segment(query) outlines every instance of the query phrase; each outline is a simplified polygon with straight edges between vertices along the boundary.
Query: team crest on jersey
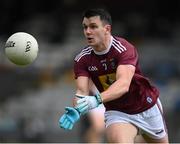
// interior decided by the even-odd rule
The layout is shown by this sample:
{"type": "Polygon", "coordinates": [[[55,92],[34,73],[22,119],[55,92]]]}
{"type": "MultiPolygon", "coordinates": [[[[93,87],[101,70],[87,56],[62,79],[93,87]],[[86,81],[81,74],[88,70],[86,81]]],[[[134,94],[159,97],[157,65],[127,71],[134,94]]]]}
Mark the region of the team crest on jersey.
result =
{"type": "Polygon", "coordinates": [[[114,58],[111,58],[110,61],[111,67],[112,69],[116,69],[117,67],[117,66],[116,62],[114,58]]]}

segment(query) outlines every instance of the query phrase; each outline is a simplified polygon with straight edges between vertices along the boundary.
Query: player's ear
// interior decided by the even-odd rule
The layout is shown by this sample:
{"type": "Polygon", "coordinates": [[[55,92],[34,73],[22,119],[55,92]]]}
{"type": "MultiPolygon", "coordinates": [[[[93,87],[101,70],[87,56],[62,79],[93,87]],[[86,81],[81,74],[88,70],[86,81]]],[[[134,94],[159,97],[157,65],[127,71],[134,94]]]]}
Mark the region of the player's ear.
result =
{"type": "Polygon", "coordinates": [[[107,25],[109,24],[105,25],[106,33],[111,33],[111,25],[107,25]]]}

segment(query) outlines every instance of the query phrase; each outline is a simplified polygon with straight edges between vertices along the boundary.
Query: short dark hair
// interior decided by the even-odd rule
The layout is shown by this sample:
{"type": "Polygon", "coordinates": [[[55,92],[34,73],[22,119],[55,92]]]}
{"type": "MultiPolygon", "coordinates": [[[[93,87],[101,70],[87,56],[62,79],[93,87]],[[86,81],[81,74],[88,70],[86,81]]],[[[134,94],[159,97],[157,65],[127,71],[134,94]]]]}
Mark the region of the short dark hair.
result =
{"type": "Polygon", "coordinates": [[[106,10],[101,8],[97,8],[95,9],[89,9],[85,11],[84,11],[83,15],[83,19],[84,17],[89,18],[95,16],[100,16],[100,19],[107,24],[112,25],[112,21],[110,13],[106,10]]]}

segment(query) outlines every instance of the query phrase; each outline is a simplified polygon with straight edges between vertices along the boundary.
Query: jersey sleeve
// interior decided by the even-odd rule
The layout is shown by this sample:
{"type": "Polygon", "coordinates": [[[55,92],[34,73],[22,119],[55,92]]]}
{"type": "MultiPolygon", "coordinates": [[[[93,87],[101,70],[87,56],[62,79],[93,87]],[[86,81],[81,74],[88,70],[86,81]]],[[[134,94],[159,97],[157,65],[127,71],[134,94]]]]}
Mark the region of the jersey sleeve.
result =
{"type": "Polygon", "coordinates": [[[74,60],[74,71],[75,79],[76,79],[80,76],[85,76],[89,77],[89,74],[87,70],[87,65],[86,65],[84,60],[82,59],[78,61],[74,60]]]}
{"type": "Polygon", "coordinates": [[[119,58],[118,65],[122,65],[129,64],[135,66],[136,66],[136,65],[138,61],[138,54],[136,48],[131,44],[124,39],[121,41],[122,46],[125,48],[125,51],[122,52],[118,58],[119,58]]]}

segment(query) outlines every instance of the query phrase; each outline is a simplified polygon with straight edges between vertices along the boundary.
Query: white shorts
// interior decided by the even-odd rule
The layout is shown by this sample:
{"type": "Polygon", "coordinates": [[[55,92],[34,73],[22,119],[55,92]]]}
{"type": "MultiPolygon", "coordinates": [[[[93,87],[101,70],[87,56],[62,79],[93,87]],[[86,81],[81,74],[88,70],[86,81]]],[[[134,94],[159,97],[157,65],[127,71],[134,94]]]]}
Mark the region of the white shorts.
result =
{"type": "Polygon", "coordinates": [[[89,112],[92,113],[100,113],[104,114],[105,112],[105,108],[103,104],[100,104],[99,106],[95,108],[90,110],[89,112]]]}
{"type": "Polygon", "coordinates": [[[143,133],[154,139],[160,139],[164,137],[167,134],[165,122],[162,115],[162,106],[160,101],[158,98],[157,104],[156,104],[151,108],[143,112],[136,114],[128,114],[118,111],[113,111],[115,110],[105,112],[105,121],[106,127],[110,126],[111,124],[118,123],[131,123],[136,126],[141,134],[143,133]]]}

